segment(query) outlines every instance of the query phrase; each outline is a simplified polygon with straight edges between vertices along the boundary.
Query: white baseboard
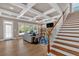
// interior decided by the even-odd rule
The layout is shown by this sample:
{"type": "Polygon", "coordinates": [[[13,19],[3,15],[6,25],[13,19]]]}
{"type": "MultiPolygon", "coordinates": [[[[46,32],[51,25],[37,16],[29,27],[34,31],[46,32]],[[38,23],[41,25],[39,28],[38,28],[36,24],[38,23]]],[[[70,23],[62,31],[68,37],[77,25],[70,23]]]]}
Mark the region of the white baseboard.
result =
{"type": "MultiPolygon", "coordinates": [[[[0,39],[0,41],[5,41],[5,39],[0,39]]],[[[14,38],[12,39],[16,39],[18,38],[14,38]]]]}

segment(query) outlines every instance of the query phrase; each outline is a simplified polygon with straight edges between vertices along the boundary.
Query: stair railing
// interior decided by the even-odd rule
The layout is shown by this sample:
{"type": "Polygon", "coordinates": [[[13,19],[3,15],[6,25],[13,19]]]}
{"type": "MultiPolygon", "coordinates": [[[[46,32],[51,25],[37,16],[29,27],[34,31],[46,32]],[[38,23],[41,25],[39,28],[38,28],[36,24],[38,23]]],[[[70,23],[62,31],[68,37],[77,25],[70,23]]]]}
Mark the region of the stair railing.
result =
{"type": "MultiPolygon", "coordinates": [[[[50,38],[50,39],[48,39],[48,55],[50,53],[50,48],[52,43],[53,44],[53,42],[55,40],[55,37],[57,34],[61,26],[63,25],[64,22],[64,18],[65,16],[64,16],[67,10],[68,10],[68,7],[66,8],[65,11],[62,13],[62,15],[59,17],[58,21],[56,23],[52,29],[51,32],[53,32],[51,33],[52,35],[49,37],[48,38],[50,38]],[[53,39],[52,39],[53,36],[53,39]],[[53,33],[53,34],[52,33],[53,33]]],[[[67,16],[66,16],[67,17],[67,16]]]]}

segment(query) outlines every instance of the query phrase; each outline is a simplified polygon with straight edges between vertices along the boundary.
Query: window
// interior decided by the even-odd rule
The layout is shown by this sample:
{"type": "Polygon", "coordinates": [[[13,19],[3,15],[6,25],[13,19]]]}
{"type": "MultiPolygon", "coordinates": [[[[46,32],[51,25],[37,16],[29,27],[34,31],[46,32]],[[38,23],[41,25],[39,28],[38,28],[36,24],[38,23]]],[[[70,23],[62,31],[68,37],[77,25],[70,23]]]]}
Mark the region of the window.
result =
{"type": "Polygon", "coordinates": [[[38,25],[27,23],[20,22],[18,23],[19,25],[19,34],[24,34],[25,32],[30,33],[32,31],[36,32],[37,34],[38,32],[38,25]]]}
{"type": "Polygon", "coordinates": [[[75,11],[79,11],[79,3],[72,3],[72,11],[74,12],[75,11]]]}

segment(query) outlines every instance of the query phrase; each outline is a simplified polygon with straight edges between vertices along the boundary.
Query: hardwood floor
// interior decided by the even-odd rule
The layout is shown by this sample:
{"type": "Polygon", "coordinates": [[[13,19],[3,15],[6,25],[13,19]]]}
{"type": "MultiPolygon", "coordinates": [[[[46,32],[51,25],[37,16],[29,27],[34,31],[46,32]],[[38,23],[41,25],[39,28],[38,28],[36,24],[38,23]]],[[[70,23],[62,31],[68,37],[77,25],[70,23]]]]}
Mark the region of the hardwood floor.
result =
{"type": "Polygon", "coordinates": [[[47,52],[47,46],[46,45],[34,44],[27,43],[25,42],[21,39],[19,40],[14,40],[4,41],[0,42],[0,56],[46,56],[47,52]]]}

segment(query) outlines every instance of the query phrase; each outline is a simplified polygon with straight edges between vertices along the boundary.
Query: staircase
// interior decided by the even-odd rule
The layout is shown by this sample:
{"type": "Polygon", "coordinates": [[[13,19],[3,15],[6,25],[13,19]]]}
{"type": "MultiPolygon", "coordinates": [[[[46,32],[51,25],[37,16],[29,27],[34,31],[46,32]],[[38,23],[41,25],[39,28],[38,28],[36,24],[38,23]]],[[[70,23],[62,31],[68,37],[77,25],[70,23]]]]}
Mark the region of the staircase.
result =
{"type": "Polygon", "coordinates": [[[51,51],[50,51],[52,55],[57,56],[79,56],[79,13],[75,12],[75,13],[70,14],[70,17],[67,17],[66,21],[65,21],[57,35],[53,45],[51,45],[51,51]]]}

